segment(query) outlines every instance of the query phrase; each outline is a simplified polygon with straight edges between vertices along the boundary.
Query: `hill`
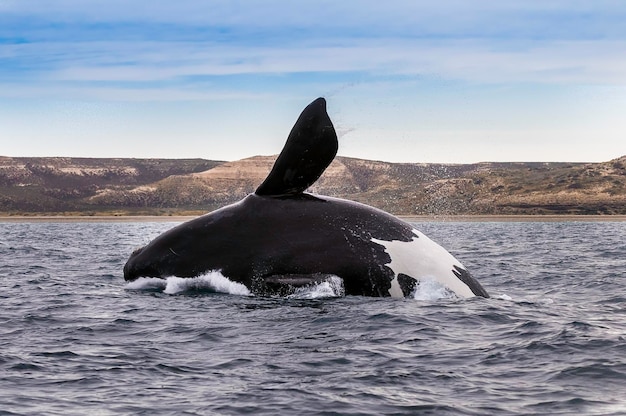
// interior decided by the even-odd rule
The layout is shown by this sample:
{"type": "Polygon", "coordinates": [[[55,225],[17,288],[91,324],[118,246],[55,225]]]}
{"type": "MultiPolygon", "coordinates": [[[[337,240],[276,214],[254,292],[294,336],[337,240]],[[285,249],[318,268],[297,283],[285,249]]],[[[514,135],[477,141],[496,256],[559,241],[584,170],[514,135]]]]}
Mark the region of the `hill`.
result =
{"type": "Polygon", "coordinates": [[[170,176],[201,172],[212,168],[224,162],[199,159],[124,159],[90,158],[64,158],[60,157],[44,158],[22,158],[0,157],[0,212],[9,213],[46,213],[83,212],[90,210],[100,211],[101,208],[88,203],[89,198],[105,190],[131,189],[159,181],[170,176]]]}
{"type": "MultiPolygon", "coordinates": [[[[310,191],[360,201],[396,214],[414,215],[425,214],[626,214],[626,156],[603,163],[489,163],[465,164],[414,164],[382,162],[342,157],[337,157],[310,191]]],[[[223,162],[198,159],[104,159],[66,158],[16,158],[0,157],[0,212],[7,214],[42,213],[176,214],[205,212],[238,200],[254,190],[271,169],[275,156],[258,156],[232,162],[223,162]]]]}

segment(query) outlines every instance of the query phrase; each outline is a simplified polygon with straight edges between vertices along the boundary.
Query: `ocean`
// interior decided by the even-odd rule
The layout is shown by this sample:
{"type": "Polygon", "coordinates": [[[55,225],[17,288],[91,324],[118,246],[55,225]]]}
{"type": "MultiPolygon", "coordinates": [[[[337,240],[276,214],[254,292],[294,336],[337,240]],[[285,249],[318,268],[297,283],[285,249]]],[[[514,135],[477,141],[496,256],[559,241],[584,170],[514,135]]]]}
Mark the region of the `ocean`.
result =
{"type": "Polygon", "coordinates": [[[128,285],[122,278],[122,267],[132,251],[175,224],[166,222],[0,222],[0,415],[513,415],[626,415],[626,222],[444,222],[417,222],[414,226],[455,254],[493,297],[459,300],[436,288],[426,289],[411,299],[370,298],[342,295],[335,285],[326,283],[286,298],[251,297],[244,289],[211,274],[195,279],[143,280],[128,285]]]}

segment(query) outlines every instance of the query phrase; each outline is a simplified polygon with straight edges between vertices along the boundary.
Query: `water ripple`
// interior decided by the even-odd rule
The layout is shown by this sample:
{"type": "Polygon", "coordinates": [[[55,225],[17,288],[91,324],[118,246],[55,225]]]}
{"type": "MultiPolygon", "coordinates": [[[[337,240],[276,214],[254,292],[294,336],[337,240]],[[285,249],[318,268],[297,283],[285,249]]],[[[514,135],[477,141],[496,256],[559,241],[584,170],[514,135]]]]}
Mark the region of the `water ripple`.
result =
{"type": "Polygon", "coordinates": [[[417,226],[451,250],[494,296],[490,299],[401,300],[340,297],[329,299],[259,298],[218,293],[212,290],[185,290],[169,296],[160,285],[156,290],[128,290],[120,272],[127,255],[172,224],[128,223],[13,223],[0,225],[0,282],[0,413],[9,415],[136,414],[226,414],[361,415],[396,414],[469,415],[566,414],[617,415],[626,412],[622,393],[626,372],[626,283],[622,274],[626,267],[626,223],[425,223],[417,226]]]}

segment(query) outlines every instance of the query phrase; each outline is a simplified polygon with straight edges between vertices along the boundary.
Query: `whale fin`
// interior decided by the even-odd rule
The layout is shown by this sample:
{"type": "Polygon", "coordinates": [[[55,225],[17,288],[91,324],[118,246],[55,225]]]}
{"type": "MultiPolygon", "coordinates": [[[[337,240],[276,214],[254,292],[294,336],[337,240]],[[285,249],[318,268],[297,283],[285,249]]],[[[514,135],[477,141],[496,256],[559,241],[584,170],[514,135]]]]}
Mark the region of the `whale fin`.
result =
{"type": "Polygon", "coordinates": [[[326,100],[320,97],[311,103],[303,110],[291,131],[285,145],[268,176],[255,192],[259,196],[280,196],[295,195],[303,192],[317,180],[332,161],[337,153],[338,145],[337,136],[331,121],[326,111],[326,100]]]}

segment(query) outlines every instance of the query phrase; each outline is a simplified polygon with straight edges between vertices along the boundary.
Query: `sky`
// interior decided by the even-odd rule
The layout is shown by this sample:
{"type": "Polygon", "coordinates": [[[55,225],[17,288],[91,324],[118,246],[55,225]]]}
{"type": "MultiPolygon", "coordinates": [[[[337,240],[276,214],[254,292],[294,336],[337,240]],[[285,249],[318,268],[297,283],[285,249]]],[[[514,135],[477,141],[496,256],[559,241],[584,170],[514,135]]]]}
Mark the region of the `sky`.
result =
{"type": "Polygon", "coordinates": [[[424,163],[471,163],[487,161],[545,161],[600,162],[626,155],[626,1],[616,0],[472,0],[358,0],[178,0],[170,3],[145,0],[0,0],[0,156],[36,156],[236,159],[279,153],[291,128],[303,108],[320,95],[327,99],[328,111],[339,136],[339,155],[385,161],[424,163]]]}

